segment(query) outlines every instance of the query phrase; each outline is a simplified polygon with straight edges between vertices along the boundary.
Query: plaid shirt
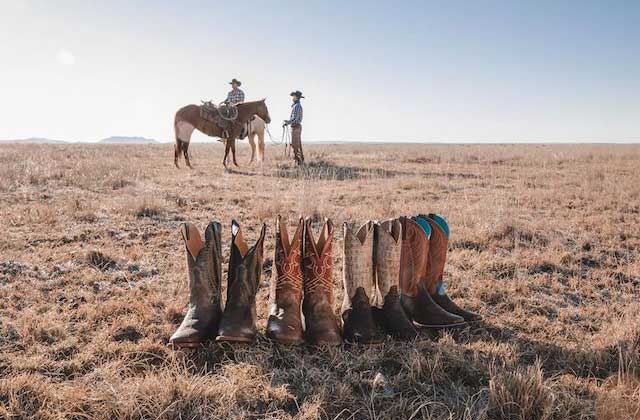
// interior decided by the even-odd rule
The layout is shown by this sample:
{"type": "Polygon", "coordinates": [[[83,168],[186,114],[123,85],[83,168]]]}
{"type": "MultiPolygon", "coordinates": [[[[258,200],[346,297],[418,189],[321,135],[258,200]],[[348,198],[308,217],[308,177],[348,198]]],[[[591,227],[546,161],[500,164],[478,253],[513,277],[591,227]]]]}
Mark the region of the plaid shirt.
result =
{"type": "Polygon", "coordinates": [[[289,123],[292,124],[300,124],[302,120],[303,116],[303,110],[302,106],[299,101],[297,101],[292,105],[292,109],[290,118],[289,123]]]}
{"type": "Polygon", "coordinates": [[[240,89],[229,91],[226,101],[231,104],[235,104],[244,102],[245,98],[245,96],[244,92],[240,89]]]}

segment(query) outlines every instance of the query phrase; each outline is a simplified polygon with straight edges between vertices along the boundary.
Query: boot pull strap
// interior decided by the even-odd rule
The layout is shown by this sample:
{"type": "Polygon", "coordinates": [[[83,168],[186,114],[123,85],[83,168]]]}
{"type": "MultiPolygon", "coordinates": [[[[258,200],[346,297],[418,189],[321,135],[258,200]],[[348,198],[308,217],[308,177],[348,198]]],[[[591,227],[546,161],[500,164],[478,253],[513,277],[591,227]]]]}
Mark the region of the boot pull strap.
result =
{"type": "Polygon", "coordinates": [[[201,250],[204,246],[201,236],[197,228],[193,224],[189,223],[184,223],[182,226],[181,231],[185,245],[188,251],[191,255],[194,260],[196,259],[201,250]]]}

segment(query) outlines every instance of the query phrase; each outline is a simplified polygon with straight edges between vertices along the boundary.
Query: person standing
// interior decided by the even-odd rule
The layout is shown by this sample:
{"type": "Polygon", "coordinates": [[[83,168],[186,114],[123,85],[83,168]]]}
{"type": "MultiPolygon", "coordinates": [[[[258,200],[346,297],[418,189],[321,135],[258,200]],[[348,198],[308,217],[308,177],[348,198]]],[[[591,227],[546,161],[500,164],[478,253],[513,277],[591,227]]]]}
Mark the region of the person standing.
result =
{"type": "Polygon", "coordinates": [[[234,78],[230,83],[233,89],[228,93],[225,103],[231,105],[235,105],[239,103],[243,103],[245,99],[245,93],[240,89],[241,83],[240,81],[234,78]]]}
{"type": "Polygon", "coordinates": [[[304,164],[304,157],[302,148],[301,135],[302,128],[301,124],[303,116],[303,109],[300,100],[304,97],[300,91],[295,91],[290,94],[293,101],[290,119],[284,121],[284,126],[291,125],[291,143],[294,153],[294,158],[297,165],[301,165],[304,164]]]}

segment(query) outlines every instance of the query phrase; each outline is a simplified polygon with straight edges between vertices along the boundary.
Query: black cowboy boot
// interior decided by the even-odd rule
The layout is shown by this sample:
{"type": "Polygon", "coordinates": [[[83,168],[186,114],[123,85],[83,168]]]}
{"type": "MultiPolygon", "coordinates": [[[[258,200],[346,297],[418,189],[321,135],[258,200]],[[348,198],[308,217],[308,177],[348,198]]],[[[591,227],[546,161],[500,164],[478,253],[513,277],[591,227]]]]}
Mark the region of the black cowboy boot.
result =
{"type": "Polygon", "coordinates": [[[228,273],[227,300],[218,333],[217,341],[237,342],[254,342],[256,335],[256,295],[259,285],[262,270],[263,254],[263,247],[266,225],[263,225],[259,239],[253,247],[249,248],[243,239],[241,229],[238,223],[233,219],[232,224],[232,242],[228,273]]]}
{"type": "Polygon", "coordinates": [[[222,313],[220,305],[221,299],[221,263],[222,259],[221,246],[221,225],[217,222],[211,222],[206,229],[204,245],[196,227],[189,223],[185,223],[180,227],[186,250],[187,269],[189,280],[189,308],[180,326],[170,339],[170,343],[178,347],[196,347],[206,339],[215,338],[222,313]]]}

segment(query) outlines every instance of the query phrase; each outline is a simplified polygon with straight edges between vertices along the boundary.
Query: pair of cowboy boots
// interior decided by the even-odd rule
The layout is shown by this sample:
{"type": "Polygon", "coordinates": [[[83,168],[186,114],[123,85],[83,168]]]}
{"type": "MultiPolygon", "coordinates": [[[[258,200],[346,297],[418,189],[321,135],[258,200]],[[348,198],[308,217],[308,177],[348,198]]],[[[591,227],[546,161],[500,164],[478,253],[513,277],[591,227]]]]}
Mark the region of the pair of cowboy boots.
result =
{"type": "Polygon", "coordinates": [[[310,219],[300,218],[295,233],[290,241],[286,226],[278,215],[276,220],[275,275],[271,280],[269,315],[266,334],[271,339],[282,344],[297,345],[306,341],[312,345],[321,346],[339,345],[342,341],[339,324],[333,310],[333,286],[332,282],[333,264],[332,258],[333,226],[330,220],[326,219],[317,242],[314,237],[310,219]],[[302,315],[306,329],[303,329],[302,315]]]}
{"type": "Polygon", "coordinates": [[[343,270],[344,298],[342,312],[344,327],[344,337],[346,341],[367,344],[380,343],[384,338],[381,329],[387,334],[402,339],[410,339],[417,336],[416,330],[402,308],[399,290],[402,236],[402,224],[397,220],[388,220],[380,223],[369,221],[355,231],[344,223],[344,266],[343,270]]]}
{"type": "Polygon", "coordinates": [[[401,267],[400,275],[401,297],[402,306],[407,314],[417,326],[432,328],[443,328],[460,326],[467,323],[476,322],[482,318],[479,314],[462,309],[448,297],[443,279],[444,269],[448,244],[449,228],[443,217],[433,214],[416,216],[411,218],[405,217],[399,218],[403,228],[401,267]]]}
{"type": "Polygon", "coordinates": [[[210,223],[206,229],[204,243],[197,228],[192,223],[185,223],[180,227],[186,250],[187,270],[189,281],[189,305],[188,310],[180,326],[170,339],[170,343],[178,347],[197,347],[205,340],[214,338],[221,342],[254,342],[256,335],[256,296],[261,276],[263,256],[263,244],[267,225],[263,225],[259,239],[250,249],[244,240],[240,225],[233,219],[232,228],[231,252],[229,263],[226,304],[223,312],[221,301],[222,269],[221,232],[221,224],[215,221],[210,223]]]}

